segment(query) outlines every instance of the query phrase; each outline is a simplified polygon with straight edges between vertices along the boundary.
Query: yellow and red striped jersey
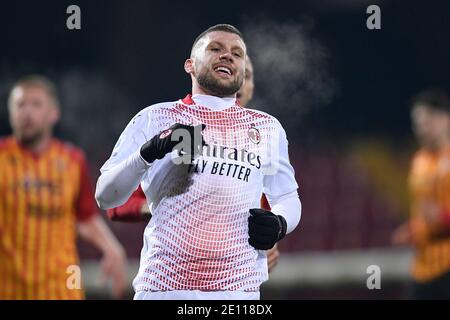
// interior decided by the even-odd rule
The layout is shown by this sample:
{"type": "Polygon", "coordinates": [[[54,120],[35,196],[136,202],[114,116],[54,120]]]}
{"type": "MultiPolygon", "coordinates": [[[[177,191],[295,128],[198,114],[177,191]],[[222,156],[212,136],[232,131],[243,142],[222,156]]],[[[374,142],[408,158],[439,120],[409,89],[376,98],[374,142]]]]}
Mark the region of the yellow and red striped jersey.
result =
{"type": "Polygon", "coordinates": [[[14,137],[8,137],[0,140],[0,299],[82,299],[84,295],[82,289],[71,289],[66,284],[69,276],[68,267],[72,265],[78,265],[78,257],[76,249],[76,222],[86,220],[93,216],[97,211],[84,154],[80,149],[55,139],[52,140],[43,153],[37,154],[31,152],[20,145],[14,137]]]}
{"type": "Polygon", "coordinates": [[[413,159],[410,175],[410,187],[412,199],[411,213],[412,215],[410,224],[416,251],[413,264],[412,272],[413,278],[417,281],[422,282],[431,280],[449,271],[450,271],[450,227],[449,223],[450,211],[450,147],[435,153],[423,149],[416,153],[413,159]],[[427,219],[425,211],[430,204],[438,209],[438,216],[433,220],[427,219]]]}

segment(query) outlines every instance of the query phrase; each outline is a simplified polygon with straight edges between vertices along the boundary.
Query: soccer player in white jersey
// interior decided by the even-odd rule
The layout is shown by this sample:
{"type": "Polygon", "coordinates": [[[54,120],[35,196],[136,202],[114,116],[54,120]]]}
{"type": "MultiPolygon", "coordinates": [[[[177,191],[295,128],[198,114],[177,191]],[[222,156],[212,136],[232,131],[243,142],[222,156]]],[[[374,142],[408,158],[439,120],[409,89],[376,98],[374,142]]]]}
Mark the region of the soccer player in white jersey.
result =
{"type": "Polygon", "coordinates": [[[106,209],[121,206],[140,185],[150,205],[152,217],[145,231],[139,271],[133,282],[136,299],[259,299],[259,287],[268,277],[266,255],[265,251],[271,248],[288,233],[292,232],[300,220],[301,206],[293,169],[289,162],[286,134],[278,120],[264,112],[240,107],[236,95],[244,80],[246,49],[242,34],[234,26],[221,24],[211,27],[198,36],[193,45],[190,58],[185,61],[185,70],[192,78],[192,94],[181,100],[155,104],[142,110],[130,121],[115,146],[111,156],[101,169],[96,191],[96,200],[101,208],[106,209]],[[272,211],[258,209],[262,192],[267,196],[272,211]]]}

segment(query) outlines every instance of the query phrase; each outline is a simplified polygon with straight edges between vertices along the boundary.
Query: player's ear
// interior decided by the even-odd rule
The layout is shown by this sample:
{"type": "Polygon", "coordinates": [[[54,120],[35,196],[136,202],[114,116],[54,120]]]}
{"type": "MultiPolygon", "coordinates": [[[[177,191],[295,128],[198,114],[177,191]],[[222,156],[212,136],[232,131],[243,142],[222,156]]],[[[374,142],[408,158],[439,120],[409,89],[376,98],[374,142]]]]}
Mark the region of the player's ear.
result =
{"type": "Polygon", "coordinates": [[[184,66],[185,72],[189,74],[193,74],[194,72],[194,62],[192,58],[190,58],[185,61],[184,66]]]}

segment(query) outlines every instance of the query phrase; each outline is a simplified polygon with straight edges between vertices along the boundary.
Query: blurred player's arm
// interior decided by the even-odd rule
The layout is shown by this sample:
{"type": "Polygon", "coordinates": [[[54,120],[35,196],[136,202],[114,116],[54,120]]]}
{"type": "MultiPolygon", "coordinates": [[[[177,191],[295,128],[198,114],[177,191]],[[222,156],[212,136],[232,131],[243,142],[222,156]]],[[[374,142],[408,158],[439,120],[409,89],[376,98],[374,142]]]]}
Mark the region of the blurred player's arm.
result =
{"type": "Polygon", "coordinates": [[[423,207],[424,217],[427,222],[431,225],[431,229],[439,233],[443,232],[447,234],[450,232],[450,169],[444,176],[440,178],[437,187],[437,201],[435,202],[428,201],[423,203],[423,207]]]}
{"type": "Polygon", "coordinates": [[[417,206],[418,213],[414,215],[406,222],[396,229],[393,235],[392,240],[393,244],[399,245],[414,244],[419,244],[427,241],[430,239],[437,239],[443,237],[448,237],[450,234],[450,173],[441,179],[437,188],[439,202],[430,200],[422,200],[417,206]]]}
{"type": "Polygon", "coordinates": [[[419,215],[417,218],[413,218],[411,222],[411,227],[413,235],[413,241],[418,242],[424,241],[426,239],[432,240],[450,236],[450,170],[436,182],[436,199],[432,200],[423,200],[420,204],[419,215]],[[424,221],[426,226],[424,227],[420,224],[420,220],[424,221]]]}
{"type": "MultiPolygon", "coordinates": [[[[425,222],[427,227],[425,228],[420,228],[420,224],[414,218],[411,222],[411,227],[413,234],[413,240],[417,241],[421,241],[426,238],[431,239],[437,239],[450,236],[450,213],[448,199],[441,199],[440,203],[428,201],[422,204],[421,217],[425,222]]],[[[448,193],[444,196],[450,197],[450,193],[448,193]]]]}
{"type": "Polygon", "coordinates": [[[278,249],[278,245],[276,244],[275,243],[274,247],[266,251],[267,258],[268,270],[269,273],[272,272],[278,263],[280,253],[278,249]]]}
{"type": "Polygon", "coordinates": [[[151,213],[144,193],[140,185],[138,189],[133,193],[126,203],[121,206],[107,210],[107,215],[109,219],[113,221],[128,222],[137,222],[148,221],[151,217],[151,213]]]}
{"type": "Polygon", "coordinates": [[[104,274],[112,279],[113,283],[113,295],[118,298],[121,297],[126,286],[126,256],[125,251],[121,245],[102,219],[98,212],[93,195],[93,190],[88,172],[86,161],[83,158],[81,163],[80,182],[80,188],[78,197],[76,210],[77,226],[80,236],[98,249],[102,254],[102,269],[104,274]]]}
{"type": "Polygon", "coordinates": [[[113,287],[113,293],[114,297],[118,298],[122,297],[127,285],[126,270],[126,255],[123,248],[99,215],[96,215],[86,221],[78,223],[78,229],[80,236],[98,249],[102,254],[101,268],[104,276],[112,279],[113,287]]]}
{"type": "MultiPolygon", "coordinates": [[[[395,229],[392,235],[391,240],[392,244],[397,245],[419,245],[426,242],[434,235],[438,234],[437,230],[440,229],[436,221],[433,222],[429,221],[432,215],[435,216],[437,212],[432,212],[427,210],[431,210],[435,211],[435,208],[421,206],[420,213],[416,214],[412,214],[410,218],[395,229]],[[425,216],[429,216],[426,219],[425,216]],[[425,212],[426,209],[428,212],[425,212]]],[[[432,218],[435,219],[436,217],[432,218]]]]}
{"type": "Polygon", "coordinates": [[[412,244],[412,239],[411,222],[409,219],[408,221],[403,223],[394,230],[391,237],[391,241],[393,245],[408,245],[412,244]]]}

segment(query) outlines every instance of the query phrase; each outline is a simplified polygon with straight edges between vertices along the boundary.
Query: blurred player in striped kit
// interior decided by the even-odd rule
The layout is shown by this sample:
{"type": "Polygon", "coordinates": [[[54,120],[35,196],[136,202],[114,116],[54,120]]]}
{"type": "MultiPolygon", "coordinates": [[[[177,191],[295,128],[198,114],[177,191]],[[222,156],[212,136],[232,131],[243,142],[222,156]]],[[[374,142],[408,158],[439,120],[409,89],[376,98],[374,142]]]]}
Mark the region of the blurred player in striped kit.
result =
{"type": "Polygon", "coordinates": [[[413,298],[418,299],[450,299],[450,101],[447,95],[439,90],[433,89],[421,93],[415,98],[411,112],[414,131],[422,148],[413,156],[409,179],[412,200],[411,207],[411,217],[409,221],[397,229],[393,236],[393,243],[398,244],[412,244],[415,248],[415,255],[412,268],[412,274],[414,281],[414,287],[413,298]]]}
{"type": "MultiPolygon", "coordinates": [[[[114,221],[134,222],[138,222],[150,219],[151,218],[151,214],[145,195],[140,186],[139,186],[138,190],[136,190],[125,204],[119,207],[107,210],[107,214],[110,219],[114,221]]],[[[245,71],[245,80],[237,94],[237,98],[242,106],[246,107],[252,98],[254,90],[254,73],[253,66],[249,57],[247,55],[245,71]]],[[[273,248],[268,250],[267,251],[268,270],[269,274],[277,264],[280,254],[276,243],[273,248]]],[[[269,211],[270,207],[264,194],[261,200],[261,207],[269,211]]]]}
{"type": "Polygon", "coordinates": [[[91,243],[103,253],[103,271],[113,279],[115,297],[121,296],[126,285],[124,251],[98,214],[86,161],[83,152],[77,148],[52,137],[52,129],[59,118],[59,102],[54,84],[44,77],[36,76],[28,76],[19,80],[11,90],[8,102],[8,108],[13,135],[0,139],[0,299],[81,299],[85,296],[82,287],[76,279],[69,281],[75,266],[79,263],[76,248],[76,232],[78,226],[80,235],[91,243]]]}
{"type": "Polygon", "coordinates": [[[268,277],[266,250],[270,249],[287,234],[293,231],[300,221],[301,207],[293,168],[289,162],[286,133],[277,119],[261,111],[241,107],[235,96],[244,82],[246,49],[242,34],[232,25],[216,25],[203,32],[194,42],[191,53],[184,66],[192,81],[192,94],[176,101],[159,103],[143,109],[130,121],[115,146],[111,156],[102,168],[96,191],[96,199],[101,208],[108,209],[123,205],[140,184],[149,202],[152,217],[145,231],[139,272],[133,282],[136,293],[134,299],[259,299],[259,287],[268,277]],[[261,193],[266,195],[272,211],[260,209],[261,193]]]}

